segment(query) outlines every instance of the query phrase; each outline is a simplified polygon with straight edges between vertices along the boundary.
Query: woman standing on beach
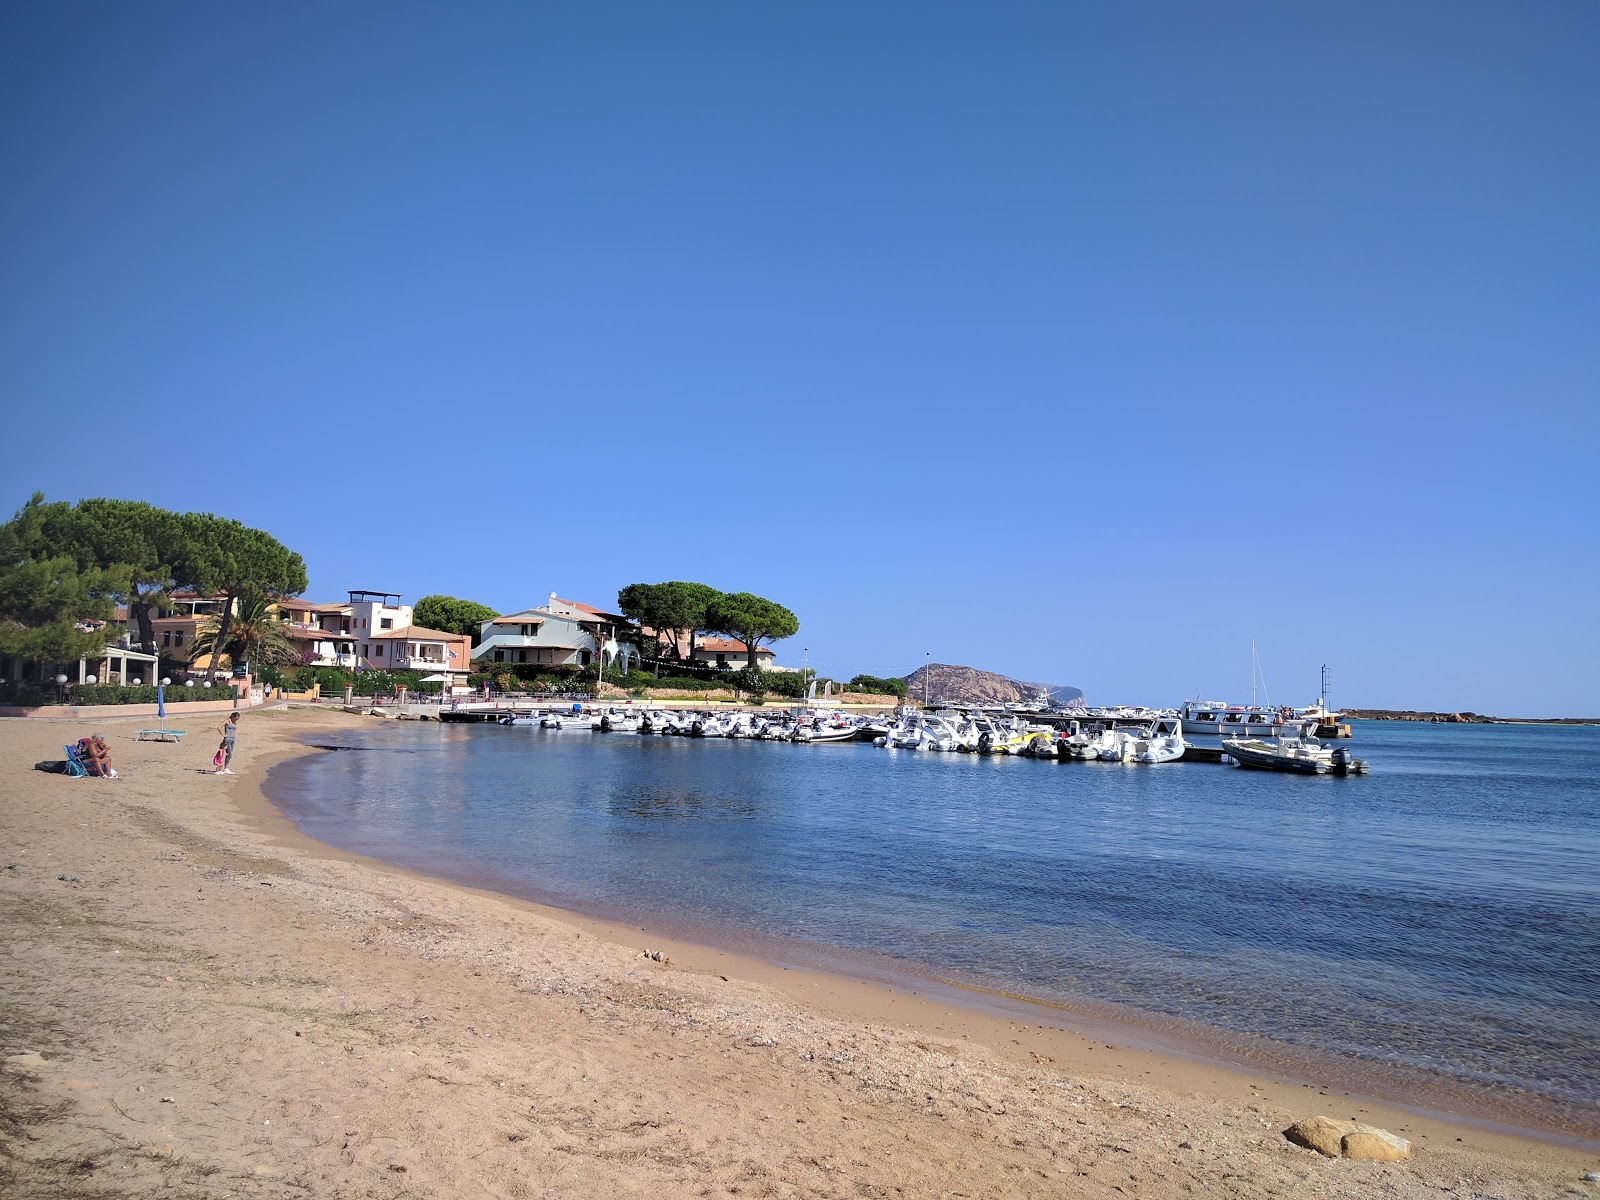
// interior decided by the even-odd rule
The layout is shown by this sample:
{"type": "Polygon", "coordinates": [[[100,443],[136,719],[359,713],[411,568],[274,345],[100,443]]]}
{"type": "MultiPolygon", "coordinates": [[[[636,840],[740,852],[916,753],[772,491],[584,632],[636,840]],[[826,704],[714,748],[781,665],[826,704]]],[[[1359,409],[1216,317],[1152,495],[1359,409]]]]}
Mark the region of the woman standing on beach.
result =
{"type": "Polygon", "coordinates": [[[220,750],[222,757],[221,765],[212,773],[234,775],[230,768],[231,760],[235,744],[235,734],[241,713],[235,709],[227,719],[217,727],[222,739],[220,750]]]}

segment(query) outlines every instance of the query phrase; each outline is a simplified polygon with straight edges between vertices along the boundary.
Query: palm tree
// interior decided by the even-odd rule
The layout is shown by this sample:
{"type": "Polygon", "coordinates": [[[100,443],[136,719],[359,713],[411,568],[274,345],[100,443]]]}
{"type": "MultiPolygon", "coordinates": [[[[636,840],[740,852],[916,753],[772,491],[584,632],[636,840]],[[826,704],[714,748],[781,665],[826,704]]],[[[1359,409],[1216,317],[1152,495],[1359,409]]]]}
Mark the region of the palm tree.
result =
{"type": "MultiPolygon", "coordinates": [[[[240,598],[228,627],[226,641],[220,656],[229,659],[230,664],[243,661],[261,665],[288,665],[302,663],[302,655],[284,630],[284,622],[272,612],[273,601],[263,594],[253,593],[240,598]]],[[[214,654],[220,623],[220,617],[208,617],[197,629],[191,653],[191,661],[213,654],[212,669],[220,669],[219,656],[214,654]]]]}

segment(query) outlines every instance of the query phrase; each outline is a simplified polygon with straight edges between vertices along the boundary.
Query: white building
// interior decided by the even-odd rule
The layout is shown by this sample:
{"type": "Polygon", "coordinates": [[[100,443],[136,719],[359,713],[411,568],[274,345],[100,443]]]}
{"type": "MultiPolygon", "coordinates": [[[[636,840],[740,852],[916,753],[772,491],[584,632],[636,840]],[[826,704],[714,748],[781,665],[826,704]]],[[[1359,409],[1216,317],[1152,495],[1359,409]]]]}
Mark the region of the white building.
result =
{"type": "Polygon", "coordinates": [[[416,670],[431,673],[458,674],[464,678],[471,670],[471,649],[469,636],[415,626],[412,621],[412,606],[400,604],[400,594],[356,590],[349,592],[349,603],[341,608],[341,625],[347,625],[362,667],[384,670],[416,670]]]}
{"type": "MultiPolygon", "coordinates": [[[[709,636],[696,641],[693,659],[696,663],[733,670],[741,669],[748,665],[749,655],[744,643],[730,638],[709,636]]],[[[775,655],[768,647],[758,646],[755,653],[756,665],[763,670],[771,670],[775,655]]]]}
{"type": "Polygon", "coordinates": [[[641,658],[636,647],[618,636],[630,623],[624,616],[562,599],[552,592],[546,605],[500,616],[484,623],[480,643],[471,656],[478,662],[587,667],[594,664],[596,654],[601,654],[604,667],[631,671],[641,658]]]}

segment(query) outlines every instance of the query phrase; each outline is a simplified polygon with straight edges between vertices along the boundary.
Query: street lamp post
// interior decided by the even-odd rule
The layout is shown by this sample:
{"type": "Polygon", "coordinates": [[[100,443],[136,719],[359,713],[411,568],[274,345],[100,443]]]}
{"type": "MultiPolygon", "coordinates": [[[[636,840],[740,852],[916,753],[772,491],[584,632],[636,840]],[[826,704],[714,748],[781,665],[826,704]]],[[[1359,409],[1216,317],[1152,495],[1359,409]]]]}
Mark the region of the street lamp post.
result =
{"type": "Polygon", "coordinates": [[[808,647],[803,647],[802,686],[802,700],[810,700],[808,681],[808,647]]]}

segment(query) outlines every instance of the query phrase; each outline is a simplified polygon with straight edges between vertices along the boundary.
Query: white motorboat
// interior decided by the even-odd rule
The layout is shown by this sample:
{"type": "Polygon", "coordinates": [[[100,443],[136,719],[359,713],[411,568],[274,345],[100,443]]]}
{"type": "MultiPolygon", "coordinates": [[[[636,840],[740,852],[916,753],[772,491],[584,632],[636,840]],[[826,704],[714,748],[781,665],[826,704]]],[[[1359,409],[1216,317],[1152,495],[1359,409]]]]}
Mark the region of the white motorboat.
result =
{"type": "Polygon", "coordinates": [[[1019,753],[1028,757],[1054,759],[1060,757],[1063,749],[1063,740],[1057,737],[1053,731],[1039,730],[1031,733],[1019,753]]]}
{"type": "Polygon", "coordinates": [[[962,732],[947,718],[936,715],[927,715],[921,723],[922,733],[922,748],[943,752],[953,752],[958,751],[969,745],[962,732]]]}
{"type": "Polygon", "coordinates": [[[1028,741],[1027,728],[1021,720],[980,717],[974,721],[977,736],[973,747],[979,754],[1015,754],[1028,741]]]}
{"type": "Polygon", "coordinates": [[[1101,733],[1095,743],[1099,760],[1105,762],[1124,762],[1132,760],[1135,735],[1127,730],[1110,729],[1101,733]]]}
{"type": "Polygon", "coordinates": [[[1058,753],[1062,757],[1080,761],[1091,761],[1099,758],[1098,732],[1082,730],[1074,727],[1062,740],[1058,753]]]}
{"type": "Polygon", "coordinates": [[[1167,716],[1156,721],[1147,735],[1135,738],[1132,757],[1136,763],[1157,764],[1177,761],[1182,758],[1186,747],[1181,731],[1181,719],[1167,716]]]}
{"type": "Polygon", "coordinates": [[[909,749],[913,750],[921,748],[923,740],[923,733],[919,717],[915,714],[903,714],[894,721],[881,738],[875,740],[874,744],[890,748],[909,749]]]}
{"type": "Polygon", "coordinates": [[[829,717],[818,716],[803,722],[797,727],[793,735],[793,740],[817,743],[855,741],[857,734],[857,724],[841,715],[829,717]]]}
{"type": "Polygon", "coordinates": [[[1368,764],[1345,747],[1335,748],[1323,744],[1314,737],[1314,722],[1300,726],[1298,734],[1270,739],[1223,739],[1222,749],[1241,768],[1257,769],[1296,773],[1349,775],[1368,773],[1368,764]]]}
{"type": "Polygon", "coordinates": [[[1292,714],[1283,709],[1251,705],[1242,706],[1198,699],[1185,702],[1180,711],[1181,733],[1230,737],[1278,736],[1290,721],[1292,714]]]}
{"type": "Polygon", "coordinates": [[[539,722],[539,716],[535,712],[527,715],[520,715],[513,713],[507,713],[499,718],[498,723],[507,726],[537,726],[539,722]]]}
{"type": "Polygon", "coordinates": [[[614,732],[631,732],[636,733],[640,731],[643,717],[638,712],[627,711],[611,710],[601,715],[600,727],[603,731],[614,732]]]}

